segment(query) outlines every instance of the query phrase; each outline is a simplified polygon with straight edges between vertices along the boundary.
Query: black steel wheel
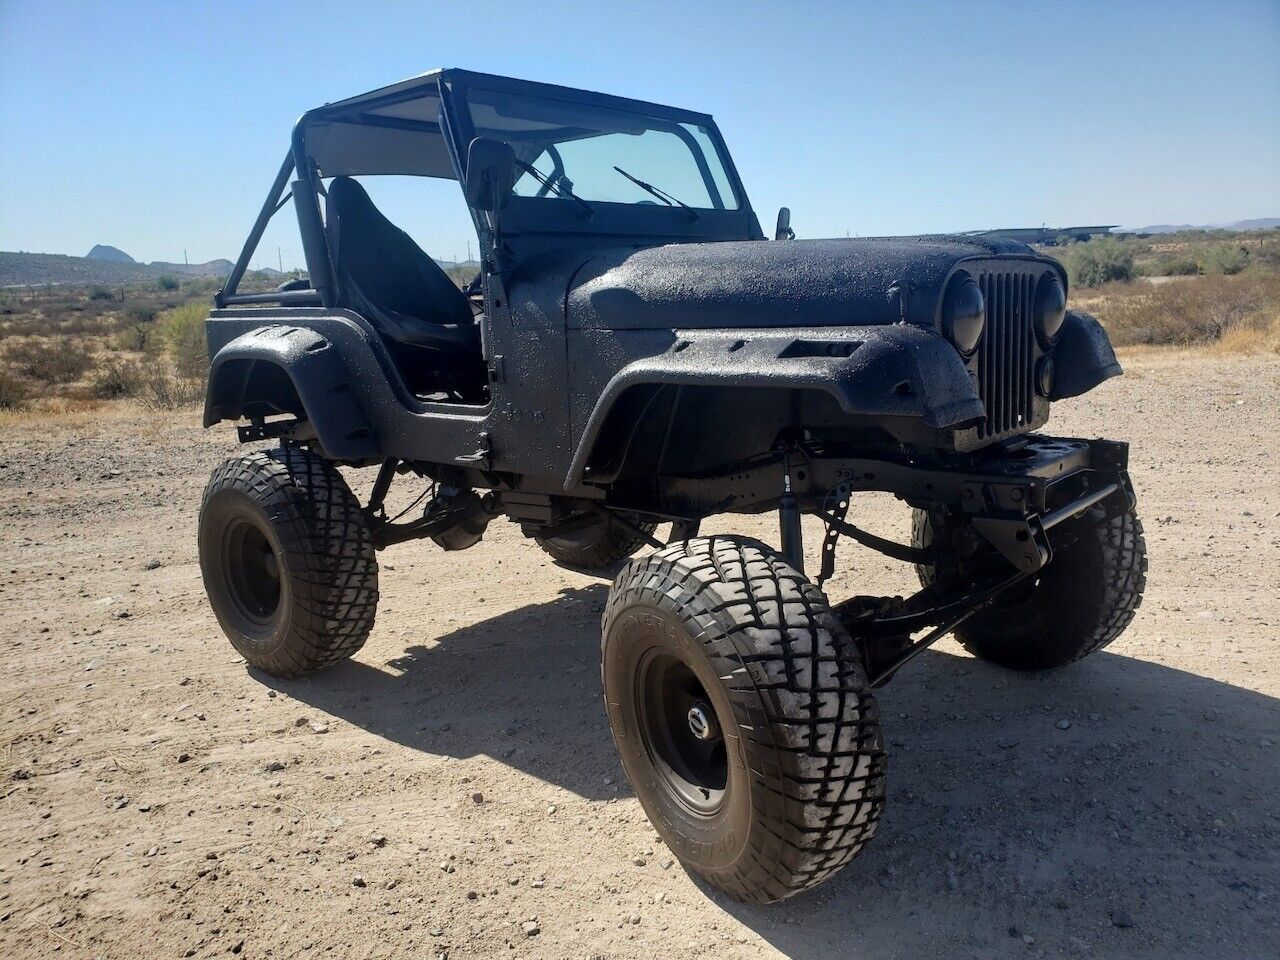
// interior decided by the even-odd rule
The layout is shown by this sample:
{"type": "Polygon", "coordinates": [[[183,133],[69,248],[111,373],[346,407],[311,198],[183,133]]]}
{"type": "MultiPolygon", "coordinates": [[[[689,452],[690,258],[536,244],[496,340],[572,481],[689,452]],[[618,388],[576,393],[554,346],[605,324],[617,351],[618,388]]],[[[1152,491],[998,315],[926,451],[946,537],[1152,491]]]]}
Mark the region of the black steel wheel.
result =
{"type": "Polygon", "coordinates": [[[728,777],[725,737],[710,697],[693,669],[677,656],[653,650],[639,666],[636,696],[639,702],[639,732],[647,752],[666,789],[678,797],[694,812],[707,815],[714,814],[723,801],[728,777]]]}
{"type": "MultiPolygon", "coordinates": [[[[611,515],[583,529],[554,537],[539,537],[535,540],[543,550],[559,563],[570,568],[593,573],[611,570],[615,565],[629,557],[645,543],[645,539],[623,525],[611,515]]],[[[630,525],[648,534],[652,534],[658,524],[629,514],[626,518],[630,525]]]]}
{"type": "MultiPolygon", "coordinates": [[[[1128,626],[1140,604],[1146,584],[1147,555],[1141,522],[1132,508],[1108,519],[1103,506],[1096,506],[1074,523],[1067,546],[1055,550],[1051,561],[1033,577],[1011,589],[956,630],[957,639],[974,656],[1011,669],[1040,670],[1064,666],[1108,646],[1128,626]]],[[[929,549],[946,518],[917,509],[913,517],[913,545],[929,549]]],[[[945,573],[970,579],[979,577],[978,564],[1009,569],[1002,557],[979,557],[945,573]]],[[[927,586],[940,574],[933,566],[917,567],[921,583],[927,586]]]]}
{"type": "Polygon", "coordinates": [[[373,625],[378,597],[376,558],[362,510],[339,474],[330,464],[309,451],[292,447],[258,452],[227,460],[213,472],[202,501],[199,525],[199,553],[206,591],[218,622],[233,645],[250,664],[275,676],[292,677],[320,670],[355,653],[363,645],[373,625]]]}
{"type": "Polygon", "coordinates": [[[853,858],[874,833],[884,801],[885,760],[876,705],[855,645],[834,617],[822,592],[762,543],[738,537],[689,538],[625,565],[614,584],[603,620],[602,675],[609,720],[628,778],[652,823],[685,866],[737,899],[763,903],[786,898],[827,878],[853,858]]]}

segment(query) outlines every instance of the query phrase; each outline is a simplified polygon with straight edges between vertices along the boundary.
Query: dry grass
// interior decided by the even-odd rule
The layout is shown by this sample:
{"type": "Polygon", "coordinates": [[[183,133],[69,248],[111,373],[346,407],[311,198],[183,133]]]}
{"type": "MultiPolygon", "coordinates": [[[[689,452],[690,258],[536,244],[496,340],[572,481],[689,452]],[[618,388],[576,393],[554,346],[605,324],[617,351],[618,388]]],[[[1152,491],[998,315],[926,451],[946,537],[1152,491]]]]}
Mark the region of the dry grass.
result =
{"type": "Polygon", "coordinates": [[[1107,285],[1092,295],[1074,299],[1075,305],[1097,316],[1117,346],[1142,345],[1175,345],[1182,346],[1213,345],[1222,351],[1280,350],[1280,274],[1259,271],[1231,276],[1222,275],[1172,278],[1162,283],[1133,282],[1107,285]]]}
{"type": "Polygon", "coordinates": [[[136,410],[137,406],[126,401],[107,404],[94,398],[78,397],[54,397],[37,399],[18,409],[0,409],[0,431],[45,430],[54,423],[71,428],[81,428],[90,426],[106,414],[123,415],[136,410]]]}

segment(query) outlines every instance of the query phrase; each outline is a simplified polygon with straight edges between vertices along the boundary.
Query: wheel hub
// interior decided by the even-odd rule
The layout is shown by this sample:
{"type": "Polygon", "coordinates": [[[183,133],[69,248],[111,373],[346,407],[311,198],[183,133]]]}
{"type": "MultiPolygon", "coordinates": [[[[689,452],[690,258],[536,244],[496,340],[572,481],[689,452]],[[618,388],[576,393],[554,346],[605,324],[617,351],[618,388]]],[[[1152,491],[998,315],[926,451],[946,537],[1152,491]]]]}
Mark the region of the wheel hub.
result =
{"type": "Polygon", "coordinates": [[[718,725],[710,708],[706,703],[699,701],[690,707],[687,717],[690,731],[695,738],[702,741],[710,741],[716,739],[719,735],[718,725]]]}

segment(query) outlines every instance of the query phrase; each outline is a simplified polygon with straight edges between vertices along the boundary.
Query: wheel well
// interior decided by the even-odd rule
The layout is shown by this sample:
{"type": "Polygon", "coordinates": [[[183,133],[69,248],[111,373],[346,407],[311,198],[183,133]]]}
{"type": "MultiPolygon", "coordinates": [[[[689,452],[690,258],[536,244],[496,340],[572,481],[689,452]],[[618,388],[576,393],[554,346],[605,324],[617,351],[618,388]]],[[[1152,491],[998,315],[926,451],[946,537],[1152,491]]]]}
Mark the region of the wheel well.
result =
{"type": "Polygon", "coordinates": [[[590,479],[598,483],[664,473],[695,474],[729,466],[772,450],[782,430],[792,426],[821,427],[849,423],[832,397],[822,391],[771,387],[732,387],[653,383],[633,385],[616,399],[599,431],[587,464],[590,479]]]}
{"type": "Polygon", "coordinates": [[[221,419],[256,418],[279,414],[290,414],[300,417],[306,417],[306,411],[296,388],[288,372],[277,363],[259,359],[233,359],[219,365],[209,386],[209,415],[205,418],[209,424],[221,419]]]}

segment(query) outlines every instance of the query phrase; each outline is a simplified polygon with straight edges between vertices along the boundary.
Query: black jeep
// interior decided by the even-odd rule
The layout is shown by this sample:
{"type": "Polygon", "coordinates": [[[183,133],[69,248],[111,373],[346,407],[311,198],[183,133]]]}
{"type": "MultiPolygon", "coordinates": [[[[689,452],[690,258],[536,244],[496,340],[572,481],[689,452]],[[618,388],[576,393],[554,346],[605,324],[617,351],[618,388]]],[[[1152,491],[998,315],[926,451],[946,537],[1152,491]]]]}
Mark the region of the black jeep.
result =
{"type": "Polygon", "coordinates": [[[1092,317],[1068,310],[1062,267],[1016,242],[961,236],[795,241],[785,209],[767,242],[714,122],[703,114],[600,94],[446,69],[309,111],[295,125],[291,148],[206,326],[211,363],[204,424],[240,419],[239,440],[280,444],[227,461],[214,472],[202,504],[198,542],[205,584],[220,625],[250,664],[276,676],[299,676],[352,656],[370,635],[378,599],[377,548],[428,536],[447,551],[475,546],[492,519],[503,514],[563,565],[617,574],[603,619],[603,692],[610,723],[630,781],[654,825],[684,864],[738,899],[776,901],[826,878],[851,859],[874,833],[884,803],[886,761],[873,689],[949,631],[975,656],[1021,671],[1065,665],[1107,645],[1129,624],[1144,588],[1145,550],[1122,443],[1042,436],[1052,401],[1077,396],[1121,372],[1104,331],[1092,317]],[[358,177],[438,177],[459,182],[479,239],[480,274],[462,289],[371,201],[358,177]],[[832,605],[823,592],[842,536],[917,568],[923,589],[908,598],[856,596],[832,605]],[[269,219],[292,199],[308,274],[267,294],[237,291],[269,219]],[[861,491],[890,491],[915,511],[912,544],[891,543],[850,523],[846,513],[861,491]],[[779,513],[778,547],[743,537],[697,535],[706,516],[768,511],[779,513]],[[799,518],[816,513],[825,525],[816,578],[807,575],[799,518]],[[389,518],[385,498],[396,479],[421,486],[421,511],[389,518]],[[376,469],[368,504],[355,499],[337,467],[376,469]]]}

